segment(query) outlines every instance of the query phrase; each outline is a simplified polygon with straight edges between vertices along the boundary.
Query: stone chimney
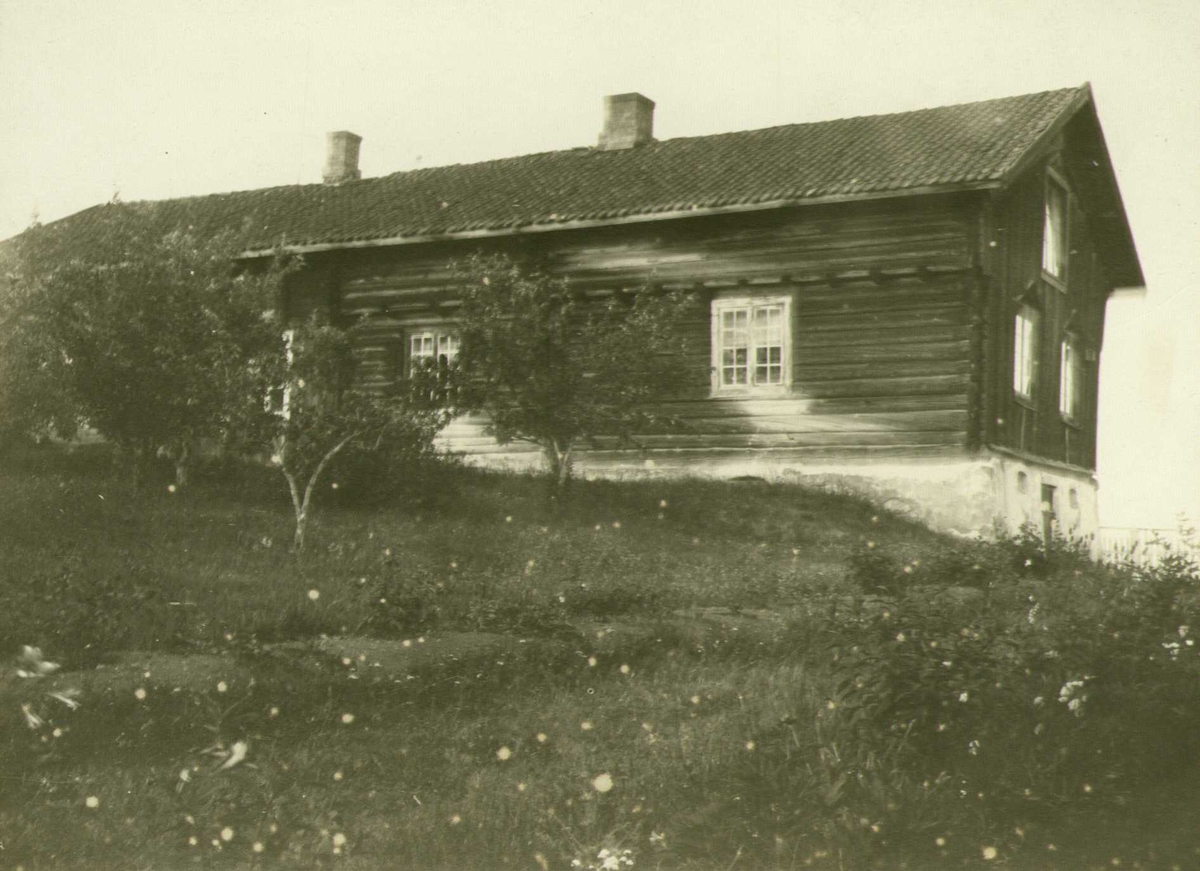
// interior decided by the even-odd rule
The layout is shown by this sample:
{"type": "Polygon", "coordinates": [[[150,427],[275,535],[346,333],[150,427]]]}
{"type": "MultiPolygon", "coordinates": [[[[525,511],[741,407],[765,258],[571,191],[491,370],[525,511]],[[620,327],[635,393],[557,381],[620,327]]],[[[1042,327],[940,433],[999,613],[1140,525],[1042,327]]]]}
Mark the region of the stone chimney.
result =
{"type": "Polygon", "coordinates": [[[332,131],[326,134],[327,150],[323,174],[323,179],[326,184],[339,184],[349,181],[357,180],[362,176],[358,167],[359,151],[362,137],[348,131],[332,131]]]}
{"type": "Polygon", "coordinates": [[[604,96],[604,125],[599,137],[598,148],[602,150],[621,150],[640,146],[653,141],[653,114],[655,103],[648,98],[637,93],[604,96]]]}

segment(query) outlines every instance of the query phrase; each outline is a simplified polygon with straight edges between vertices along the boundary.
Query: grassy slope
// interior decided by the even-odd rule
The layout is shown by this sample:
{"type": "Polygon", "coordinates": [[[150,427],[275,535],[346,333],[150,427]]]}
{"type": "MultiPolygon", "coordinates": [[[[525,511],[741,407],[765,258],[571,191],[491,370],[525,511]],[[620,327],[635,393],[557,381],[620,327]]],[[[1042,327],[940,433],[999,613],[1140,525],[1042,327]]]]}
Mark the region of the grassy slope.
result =
{"type": "MultiPolygon", "coordinates": [[[[289,516],[285,500],[201,486],[185,494],[133,494],[97,473],[55,466],[2,472],[0,583],[11,608],[0,620],[0,644],[41,644],[49,658],[88,668],[124,649],[191,655],[194,671],[151,667],[149,678],[87,679],[83,708],[73,713],[53,707],[60,738],[24,729],[15,692],[33,693],[28,684],[0,684],[2,862],[43,867],[178,867],[202,855],[204,865],[566,868],[573,857],[593,861],[601,847],[631,848],[638,867],[839,866],[826,841],[796,822],[822,796],[816,786],[790,794],[776,776],[780,760],[813,750],[806,726],[829,695],[828,676],[798,665],[804,640],[787,621],[844,586],[848,565],[868,541],[911,558],[945,544],[929,532],[852,500],[777,486],[699,483],[579,484],[566,505],[550,504],[535,480],[454,474],[428,483],[415,511],[326,509],[311,534],[312,548],[302,561],[287,553],[289,516]],[[422,654],[409,665],[373,667],[380,644],[363,642],[364,661],[290,643],[324,634],[407,639],[422,654]],[[221,774],[203,749],[240,740],[250,745],[246,763],[221,774]],[[767,609],[780,620],[713,618],[716,609],[767,609]]],[[[904,832],[931,846],[936,832],[904,832]]]]}

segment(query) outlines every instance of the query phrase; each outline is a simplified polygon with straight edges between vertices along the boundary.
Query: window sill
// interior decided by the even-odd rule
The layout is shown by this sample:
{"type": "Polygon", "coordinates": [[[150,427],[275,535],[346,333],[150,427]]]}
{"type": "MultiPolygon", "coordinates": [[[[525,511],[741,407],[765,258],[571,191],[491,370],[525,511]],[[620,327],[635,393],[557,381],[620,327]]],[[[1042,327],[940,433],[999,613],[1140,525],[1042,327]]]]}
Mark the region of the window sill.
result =
{"type": "Polygon", "coordinates": [[[791,394],[791,385],[773,385],[764,387],[723,387],[710,389],[709,399],[766,398],[785,397],[791,394]]]}
{"type": "Polygon", "coordinates": [[[1016,403],[1032,411],[1036,411],[1036,404],[1033,397],[1019,393],[1014,390],[1013,399],[1016,403]]]}

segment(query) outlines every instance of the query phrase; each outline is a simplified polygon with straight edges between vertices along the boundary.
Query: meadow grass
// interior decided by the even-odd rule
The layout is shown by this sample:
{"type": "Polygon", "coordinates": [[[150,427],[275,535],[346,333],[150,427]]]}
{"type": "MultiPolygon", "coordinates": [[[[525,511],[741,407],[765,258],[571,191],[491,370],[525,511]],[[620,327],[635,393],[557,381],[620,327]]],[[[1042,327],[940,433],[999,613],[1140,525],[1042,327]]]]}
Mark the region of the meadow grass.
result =
{"type": "MultiPolygon", "coordinates": [[[[1114,591],[1131,576],[1066,559],[1055,569],[1018,550],[968,548],[850,498],[752,482],[577,482],[568,497],[551,500],[541,480],[454,470],[425,474],[393,504],[362,511],[343,490],[329,491],[304,555],[288,553],[290,507],[269,479],[133,492],[90,461],[54,455],[27,457],[0,472],[4,493],[0,643],[38,645],[67,672],[37,680],[0,676],[0,865],[27,869],[224,867],[599,868],[623,855],[636,868],[1084,867],[1189,867],[1200,838],[1190,814],[1197,747],[1149,707],[1178,776],[1147,784],[1117,767],[1055,770],[1054,780],[1026,770],[1048,756],[987,755],[1006,721],[1016,731],[1044,721],[1072,752],[1130,739],[1116,713],[1077,716],[1051,698],[1051,715],[1006,709],[966,711],[1020,678],[1026,660],[1004,660],[989,639],[1021,638],[1032,589],[1052,612],[1076,619],[1064,578],[1114,591]],[[966,692],[920,671],[953,646],[965,670],[945,670],[972,698],[946,714],[946,694],[966,692]],[[44,693],[74,684],[84,688],[76,711],[44,693]],[[943,746],[933,719],[974,731],[943,746]],[[924,705],[902,731],[891,723],[915,698],[924,705]],[[1096,795],[1080,793],[1075,776],[1096,782],[1096,795]],[[973,776],[988,798],[959,788],[973,776]],[[984,738],[981,758],[970,752],[971,734],[984,738]],[[46,721],[30,729],[22,705],[46,721]],[[898,590],[914,574],[929,586],[898,590]],[[915,652],[905,632],[927,639],[915,652]],[[937,591],[958,591],[948,606],[937,591]]],[[[1058,644],[1054,660],[1074,666],[1096,656],[1058,644]]],[[[1175,671],[1155,672],[1164,691],[1175,687],[1175,671]]],[[[1193,701],[1186,693],[1162,701],[1170,709],[1193,701]]]]}

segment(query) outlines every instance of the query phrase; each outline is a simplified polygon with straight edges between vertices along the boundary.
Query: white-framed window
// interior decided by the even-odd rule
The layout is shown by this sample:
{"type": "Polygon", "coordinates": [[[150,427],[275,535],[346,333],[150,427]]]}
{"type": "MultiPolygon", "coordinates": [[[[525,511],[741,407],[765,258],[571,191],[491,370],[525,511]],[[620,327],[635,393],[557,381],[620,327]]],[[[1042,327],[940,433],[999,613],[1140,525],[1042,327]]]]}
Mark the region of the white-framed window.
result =
{"type": "Polygon", "coordinates": [[[409,334],[409,362],[434,360],[441,364],[445,364],[454,360],[461,348],[461,339],[455,332],[439,327],[438,329],[421,329],[409,334]]]}
{"type": "Polygon", "coordinates": [[[711,304],[713,385],[715,390],[755,390],[772,391],[785,389],[791,384],[791,298],[787,296],[765,297],[759,298],[742,296],[716,299],[711,304]]]}
{"type": "Polygon", "coordinates": [[[1081,411],[1082,399],[1081,358],[1078,343],[1074,336],[1068,334],[1062,339],[1060,355],[1060,378],[1059,401],[1061,415],[1069,419],[1075,419],[1081,411]]]}
{"type": "Polygon", "coordinates": [[[1016,313],[1015,322],[1013,378],[1013,390],[1021,398],[1032,399],[1036,382],[1038,331],[1038,310],[1024,304],[1016,313]]]}
{"type": "Polygon", "coordinates": [[[1042,269],[1044,274],[1061,283],[1066,281],[1068,250],[1067,234],[1068,230],[1069,198],[1066,186],[1053,174],[1048,174],[1046,179],[1045,194],[1042,269]]]}

